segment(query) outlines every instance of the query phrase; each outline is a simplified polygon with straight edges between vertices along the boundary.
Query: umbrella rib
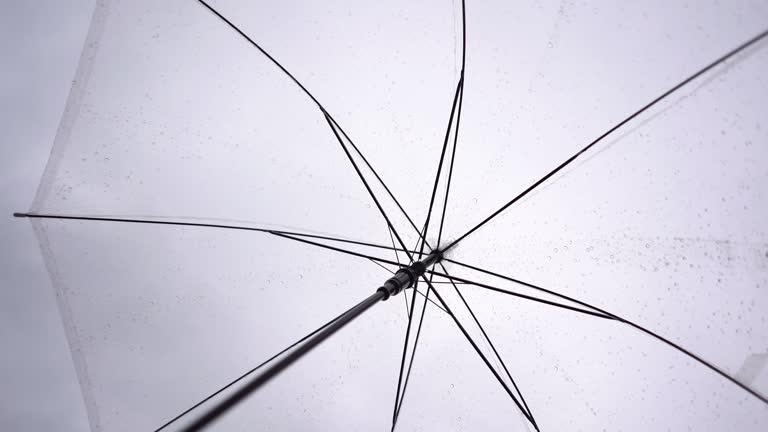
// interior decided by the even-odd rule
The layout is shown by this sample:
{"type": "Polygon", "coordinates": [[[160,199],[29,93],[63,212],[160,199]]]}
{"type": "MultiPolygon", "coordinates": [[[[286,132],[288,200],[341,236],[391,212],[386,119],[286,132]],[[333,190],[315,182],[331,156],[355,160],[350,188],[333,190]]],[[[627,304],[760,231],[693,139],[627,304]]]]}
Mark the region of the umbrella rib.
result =
{"type": "Polygon", "coordinates": [[[380,267],[386,271],[391,274],[395,274],[395,272],[382,265],[382,264],[372,259],[370,261],[380,267]]]}
{"type": "MultiPolygon", "coordinates": [[[[444,258],[444,261],[452,263],[476,271],[516,283],[533,289],[580,305],[606,316],[611,316],[613,315],[599,308],[569,296],[531,284],[521,280],[507,276],[494,272],[448,258],[444,258]]],[[[451,276],[455,279],[455,276],[451,276]]]]}
{"type": "MultiPolygon", "coordinates": [[[[421,258],[424,247],[427,242],[427,234],[432,211],[445,155],[450,135],[450,131],[460,94],[463,102],[464,63],[466,42],[464,7],[464,1],[462,1],[463,43],[461,76],[458,81],[444,140],[429,206],[425,222],[420,236],[422,243],[419,249],[419,258],[421,258]]],[[[392,431],[394,431],[404,398],[413,364],[426,309],[427,300],[429,300],[429,288],[423,306],[413,350],[409,364],[402,396],[400,396],[400,380],[402,376],[403,362],[401,366],[393,416],[392,431]],[[398,397],[400,400],[398,405],[398,397]]],[[[440,223],[437,247],[439,248],[448,195],[447,189],[440,223]]],[[[455,138],[449,174],[448,189],[450,186],[450,179],[453,167],[453,158],[455,154],[455,138]]],[[[405,359],[408,337],[407,333],[402,359],[405,359]]],[[[460,115],[461,106],[459,103],[459,112],[456,125],[456,135],[458,132],[458,119],[460,115]]],[[[414,289],[414,302],[418,283],[417,279],[414,289]]],[[[431,286],[432,275],[430,275],[429,286],[431,286]]],[[[409,217],[412,226],[416,228],[409,217]]],[[[410,332],[410,319],[409,327],[410,332]]]]}
{"type": "MultiPolygon", "coordinates": [[[[429,225],[443,163],[447,147],[451,127],[463,81],[463,75],[458,82],[452,104],[451,112],[444,142],[442,148],[426,218],[420,238],[421,244],[417,258],[421,259],[426,241],[429,225]]],[[[415,286],[411,305],[411,312],[408,323],[401,361],[396,397],[393,412],[392,426],[391,430],[394,431],[402,402],[400,391],[402,385],[403,369],[404,369],[411,326],[417,286],[415,286]]],[[[422,312],[414,346],[406,378],[406,386],[411,368],[417,345],[424,313],[422,312]]],[[[423,311],[426,311],[426,299],[423,306],[423,311]]],[[[402,248],[408,249],[403,243],[402,248]]],[[[415,257],[410,257],[412,263],[415,257]]]]}
{"type": "Polygon", "coordinates": [[[402,239],[390,220],[370,186],[361,171],[338,132],[334,126],[334,123],[327,112],[323,111],[325,119],[337,140],[356,172],[379,211],[401,246],[408,256],[408,257],[412,259],[411,255],[402,239]]]}
{"type": "MultiPolygon", "coordinates": [[[[415,340],[414,345],[405,379],[405,383],[403,386],[403,373],[414,312],[416,300],[416,293],[422,294],[418,291],[418,278],[414,284],[409,316],[401,359],[394,405],[391,432],[395,429],[409,379],[410,373],[417,348],[424,317],[429,293],[428,291],[423,305],[415,340]]],[[[430,216],[435,196],[440,170],[445,152],[448,137],[443,147],[441,158],[436,177],[428,213],[423,227],[417,240],[417,247],[420,241],[422,245],[419,247],[418,258],[421,259],[426,241],[426,237],[428,229],[430,216]]],[[[453,99],[452,115],[456,105],[456,98],[453,99]]],[[[414,261],[414,256],[409,256],[411,263],[414,261]]],[[[362,181],[368,186],[361,174],[362,181]]],[[[394,231],[390,225],[390,234],[394,231]]],[[[404,244],[403,249],[408,249],[404,244]]],[[[457,86],[457,97],[459,89],[457,86]]],[[[350,158],[354,166],[354,161],[350,158]]]]}
{"type": "MultiPolygon", "coordinates": [[[[395,243],[391,228],[387,225],[388,232],[394,249],[394,253],[399,266],[401,264],[399,259],[399,255],[396,249],[395,243]]],[[[410,309],[407,298],[407,295],[403,295],[404,300],[406,309],[406,312],[409,319],[410,319],[410,309]]]]}
{"type": "Polygon", "coordinates": [[[122,217],[91,216],[79,215],[50,214],[40,213],[14,213],[14,217],[38,219],[47,219],[70,220],[91,221],[108,222],[129,223],[153,225],[166,225],[211,228],[250,231],[272,234],[279,233],[302,237],[326,240],[336,242],[352,244],[387,250],[400,251],[404,250],[362,241],[360,241],[328,236],[267,228],[196,222],[189,222],[169,220],[158,220],[122,217]]]}
{"type": "MultiPolygon", "coordinates": [[[[397,419],[398,405],[400,398],[400,393],[402,384],[403,374],[409,339],[414,313],[416,300],[417,284],[415,284],[410,306],[410,310],[408,322],[406,329],[406,334],[404,340],[400,366],[398,376],[398,384],[397,386],[394,404],[391,430],[394,431],[397,419]]],[[[415,350],[416,346],[414,346],[414,354],[415,350]]],[[[423,319],[423,312],[422,317],[423,319]]]]}
{"type": "MultiPolygon", "coordinates": [[[[423,237],[426,238],[428,226],[430,221],[437,190],[445,156],[450,136],[450,132],[453,122],[460,94],[462,91],[464,78],[463,73],[457,83],[455,93],[453,100],[448,124],[445,135],[444,141],[441,152],[432,192],[425,224],[425,228],[423,237]]],[[[440,233],[442,232],[442,222],[441,220],[440,233]]],[[[422,244],[422,250],[424,245],[422,244]]]]}
{"type": "Polygon", "coordinates": [[[429,282],[429,281],[424,274],[420,277],[427,282],[430,288],[435,294],[440,302],[454,321],[460,330],[481,358],[487,367],[492,373],[513,401],[520,411],[538,432],[538,427],[535,423],[532,418],[520,403],[495,369],[491,365],[489,361],[479,348],[475,341],[471,337],[447,304],[440,295],[438,291],[429,282]]]}
{"type": "Polygon", "coordinates": [[[197,0],[206,8],[224,22],[264,55],[295,83],[317,106],[320,110],[339,130],[350,143],[356,152],[372,172],[376,178],[381,184],[414,229],[418,233],[417,227],[391,191],[381,178],[356,145],[334,118],[313,94],[291,73],[279,62],[263,48],[236,25],[204,0],[197,0]]]}
{"type": "Polygon", "coordinates": [[[669,89],[659,96],[612,127],[534,183],[500,208],[469,230],[449,244],[445,249],[449,249],[468,236],[486,224],[507,209],[572,162],[584,153],[615,131],[684,86],[730,58],[768,36],[768,30],[765,30],[712,62],[669,89]]]}
{"type": "Polygon", "coordinates": [[[329,114],[328,116],[331,122],[335,125],[344,137],[351,145],[355,151],[360,157],[373,174],[376,179],[382,186],[416,232],[420,236],[420,232],[411,218],[383,180],[354,142],[347,134],[343,128],[339,125],[333,117],[329,114]]]}
{"type": "Polygon", "coordinates": [[[319,243],[304,239],[292,236],[292,235],[279,232],[270,232],[270,234],[303,243],[320,247],[349,255],[355,256],[377,262],[397,266],[397,263],[389,260],[360,253],[353,251],[343,249],[321,243],[319,243]]]}
{"type": "MultiPolygon", "coordinates": [[[[427,301],[431,303],[438,308],[444,312],[447,313],[447,311],[440,305],[426,295],[420,291],[417,290],[418,294],[425,298],[427,301]]],[[[433,281],[432,284],[437,283],[433,281]]],[[[408,288],[411,289],[413,288],[408,288]]]]}
{"type": "Polygon", "coordinates": [[[445,195],[439,229],[437,245],[439,246],[441,242],[444,224],[451,182],[455,159],[457,141],[459,130],[463,102],[464,88],[464,72],[462,69],[461,76],[461,89],[459,97],[458,109],[457,113],[452,152],[451,157],[445,195]]]}
{"type": "MultiPolygon", "coordinates": [[[[401,396],[401,390],[403,382],[403,372],[405,365],[405,361],[414,311],[415,306],[416,294],[418,291],[418,284],[419,280],[417,279],[414,284],[414,291],[412,296],[411,307],[401,359],[400,369],[398,375],[398,381],[395,400],[393,406],[393,410],[391,431],[394,431],[399,413],[401,396]]],[[[421,259],[425,243],[427,229],[428,227],[426,221],[416,242],[417,248],[421,242],[417,258],[421,259]]],[[[423,319],[426,300],[420,319],[419,330],[420,330],[423,319]]],[[[416,349],[416,344],[418,341],[418,331],[417,338],[414,345],[414,354],[416,349]]],[[[410,257],[411,265],[414,261],[414,256],[410,257]]],[[[411,364],[413,359],[413,354],[411,358],[411,364]]]]}
{"type": "Polygon", "coordinates": [[[257,49],[282,71],[286,75],[319,107],[323,112],[327,114],[327,112],[317,98],[292,74],[279,62],[241,29],[204,0],[196,0],[220,19],[257,49]]]}
{"type": "Polygon", "coordinates": [[[399,263],[373,256],[364,254],[350,250],[335,247],[321,243],[314,242],[303,239],[301,237],[317,238],[340,242],[358,244],[386,249],[390,249],[389,247],[354,241],[329,237],[263,228],[236,226],[216,224],[186,222],[174,221],[160,221],[141,219],[135,219],[104,217],[80,216],[46,214],[26,213],[14,213],[14,217],[24,217],[34,219],[47,219],[70,220],[93,221],[127,223],[155,225],[187,226],[239,230],[259,232],[285,238],[295,241],[320,247],[386,264],[400,267],[399,263]]]}
{"type": "Polygon", "coordinates": [[[465,70],[466,62],[466,45],[467,47],[466,38],[466,9],[465,0],[462,0],[461,4],[462,8],[462,63],[461,72],[463,76],[465,70]]]}
{"type": "Polygon", "coordinates": [[[614,314],[615,319],[628,325],[668,345],[691,358],[710,369],[758,399],[768,405],[768,399],[719,368],[693,353],[679,345],[654,332],[635,323],[615,315],[614,314]]]}
{"type": "MultiPolygon", "coordinates": [[[[428,290],[424,301],[415,340],[413,349],[406,374],[405,381],[403,385],[402,395],[400,395],[399,402],[396,400],[395,409],[393,415],[393,422],[391,432],[394,432],[395,427],[402,407],[408,384],[410,375],[418,344],[426,310],[427,301],[429,300],[429,290],[428,290]]],[[[418,292],[417,286],[419,281],[417,280],[413,291],[418,292]]],[[[446,312],[442,307],[438,306],[446,312]]],[[[402,366],[401,368],[401,375],[402,373],[402,366]]]]}
{"type": "Polygon", "coordinates": [[[398,250],[395,244],[394,237],[393,238],[391,227],[387,226],[390,237],[392,244],[392,249],[394,252],[398,265],[401,265],[399,258],[398,250]]]}
{"type": "Polygon", "coordinates": [[[437,245],[440,246],[441,242],[444,223],[452,176],[455,159],[456,150],[463,103],[464,89],[464,83],[466,56],[466,18],[465,1],[462,0],[461,6],[462,16],[462,52],[461,81],[461,91],[457,115],[450,166],[444,200],[437,245]]]}
{"type": "Polygon", "coordinates": [[[411,318],[410,309],[409,303],[407,299],[407,295],[404,293],[403,297],[405,301],[405,304],[407,316],[409,319],[411,318]]]}
{"type": "Polygon", "coordinates": [[[574,299],[544,288],[507,276],[458,262],[450,259],[444,258],[444,260],[450,262],[484,273],[526,286],[540,291],[554,295],[593,309],[605,315],[609,318],[628,325],[668,345],[698,362],[728,380],[764,403],[768,404],[768,399],[756,391],[747,386],[714,365],[679,345],[652,331],[629,320],[609,312],[605,310],[574,299]]]}
{"type": "MultiPolygon", "coordinates": [[[[419,252],[419,246],[423,241],[423,237],[418,237],[415,245],[412,250],[414,251],[414,255],[417,255],[419,252]]],[[[415,259],[411,258],[409,264],[413,264],[414,260],[415,259]]],[[[419,232],[419,236],[423,235],[423,229],[419,232]]]]}
{"type": "MultiPolygon", "coordinates": [[[[556,307],[561,308],[588,315],[610,320],[614,320],[619,319],[612,315],[602,311],[600,313],[571,306],[543,299],[507,290],[482,283],[455,276],[451,276],[440,272],[430,271],[435,275],[444,277],[450,280],[464,282],[468,284],[517,297],[535,302],[541,303],[556,307]]],[[[600,309],[594,308],[596,310],[600,309]]]]}
{"type": "Polygon", "coordinates": [[[158,428],[153,432],[159,432],[189,413],[244,379],[275,359],[303,342],[316,334],[346,314],[348,312],[344,312],[321,326],[263,362],[257,366],[251,369],[195,404],[158,428]]]}
{"type": "MultiPolygon", "coordinates": [[[[464,304],[486,340],[490,346],[493,352],[500,362],[503,369],[520,397],[521,401],[529,415],[534,426],[538,427],[532,412],[527,404],[521,391],[520,390],[502,358],[488,335],[465,298],[453,281],[450,281],[452,285],[464,304]]],[[[444,272],[448,274],[447,270],[443,264],[439,263],[444,272]]]]}

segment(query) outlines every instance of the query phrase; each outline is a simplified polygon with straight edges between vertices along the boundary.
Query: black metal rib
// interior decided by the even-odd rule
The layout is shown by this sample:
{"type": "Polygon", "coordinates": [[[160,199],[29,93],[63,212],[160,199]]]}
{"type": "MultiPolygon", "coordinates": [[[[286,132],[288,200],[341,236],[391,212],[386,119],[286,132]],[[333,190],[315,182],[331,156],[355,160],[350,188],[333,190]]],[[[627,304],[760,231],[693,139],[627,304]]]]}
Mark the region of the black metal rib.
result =
{"type": "Polygon", "coordinates": [[[398,242],[409,257],[412,258],[410,252],[407,251],[407,247],[391,222],[391,221],[363,175],[354,159],[344,143],[342,138],[339,134],[330,116],[324,112],[325,119],[331,129],[339,144],[348,158],[354,169],[370,196],[373,200],[380,213],[393,233],[398,242]]]}
{"type": "MultiPolygon", "coordinates": [[[[419,235],[421,234],[413,221],[378,173],[369,162],[351,138],[347,134],[343,128],[329,115],[331,121],[353,148],[373,174],[376,179],[382,186],[415,231],[419,235]]],[[[427,240],[423,239],[421,240],[425,241],[427,240]]]]}
{"type": "Polygon", "coordinates": [[[373,263],[386,271],[391,274],[394,274],[395,272],[382,265],[382,264],[374,260],[369,260],[373,263]]]}
{"type": "Polygon", "coordinates": [[[768,29],[745,42],[691,75],[656,98],[612,127],[586,146],[545,175],[489,216],[452,242],[446,249],[449,249],[487,223],[525,196],[584,153],[615,131],[679,89],[723,62],[768,36],[768,29]]]}
{"type": "Polygon", "coordinates": [[[599,308],[569,296],[531,284],[521,280],[507,276],[484,269],[455,260],[454,259],[444,258],[443,261],[448,262],[486,274],[500,278],[550,295],[572,302],[596,312],[604,315],[611,316],[611,314],[599,308]]]}
{"type": "MultiPolygon", "coordinates": [[[[393,421],[391,429],[391,432],[394,432],[395,427],[401,410],[409,381],[410,374],[412,370],[413,363],[415,356],[425,315],[427,302],[430,301],[429,296],[429,289],[428,289],[422,309],[413,349],[406,374],[402,392],[400,396],[399,402],[396,400],[395,410],[393,416],[393,421]]],[[[416,283],[414,287],[414,291],[418,292],[416,283]]],[[[447,313],[446,310],[438,305],[438,307],[447,313]]]]}
{"type": "Polygon", "coordinates": [[[423,253],[424,247],[426,243],[425,239],[425,235],[427,226],[425,224],[419,233],[419,236],[413,249],[415,251],[414,255],[411,259],[409,265],[415,261],[415,257],[418,257],[420,259],[423,253]]]}
{"type": "Polygon", "coordinates": [[[403,298],[405,299],[405,304],[407,316],[410,320],[411,316],[410,311],[410,307],[407,298],[407,294],[406,296],[404,292],[403,298]]]}
{"type": "Polygon", "coordinates": [[[398,265],[397,263],[392,261],[377,257],[371,256],[348,250],[343,249],[328,245],[320,243],[315,242],[298,237],[294,237],[291,235],[278,232],[270,232],[270,234],[303,243],[312,245],[326,249],[370,260],[391,265],[398,265]]]}
{"type": "MultiPolygon", "coordinates": [[[[392,244],[392,245],[395,250],[395,254],[396,260],[400,266],[400,264],[399,255],[396,249],[397,249],[395,243],[391,228],[391,227],[387,226],[388,231],[392,244]]],[[[409,304],[407,299],[407,295],[403,295],[404,300],[406,309],[406,312],[409,319],[411,317],[409,304]]]]}
{"type": "Polygon", "coordinates": [[[463,75],[466,68],[466,46],[467,48],[466,38],[467,34],[466,29],[466,9],[465,0],[462,0],[461,5],[462,3],[462,66],[461,70],[463,75]]]}
{"type": "Polygon", "coordinates": [[[312,100],[323,112],[327,114],[327,111],[315,96],[292,74],[280,63],[236,25],[210,5],[205,0],[196,0],[200,3],[235,31],[257,49],[282,71],[286,75],[312,100]]]}
{"type": "MultiPolygon", "coordinates": [[[[157,225],[163,225],[186,226],[227,229],[240,230],[258,232],[269,234],[299,242],[316,246],[354,256],[396,266],[400,266],[398,263],[381,258],[364,254],[361,253],[307,240],[300,237],[326,238],[325,239],[343,242],[348,242],[342,239],[336,239],[325,237],[285,231],[272,230],[260,228],[213,224],[173,221],[163,221],[136,219],[112,218],[85,216],[56,215],[48,214],[24,213],[14,213],[14,217],[41,219],[78,220],[126,223],[157,225]]],[[[387,246],[381,248],[389,249],[387,246]]]]}
{"type": "Polygon", "coordinates": [[[471,337],[466,330],[453,313],[448,305],[442,298],[439,293],[429,282],[423,274],[422,279],[427,282],[431,291],[434,292],[440,302],[457,325],[465,337],[470,343],[485,364],[513,401],[520,411],[538,432],[538,428],[531,417],[514,395],[497,371],[492,366],[485,355],[482,352],[476,343],[471,337]]]}
{"type": "MultiPolygon", "coordinates": [[[[497,359],[498,359],[507,376],[511,382],[514,388],[520,397],[522,403],[529,415],[534,426],[539,429],[532,412],[527,404],[521,391],[520,390],[502,358],[488,335],[465,298],[453,281],[450,282],[467,309],[488,343],[497,359]]],[[[446,274],[449,274],[443,263],[438,263],[446,274]]]]}
{"type": "Polygon", "coordinates": [[[510,277],[445,258],[444,261],[451,262],[468,268],[513,282],[547,293],[572,301],[595,310],[606,315],[612,319],[629,325],[666,344],[693,359],[739,387],[764,403],[768,405],[768,398],[747,386],[714,365],[679,345],[652,331],[629,320],[592,305],[535,285],[510,277]]]}
{"type": "MultiPolygon", "coordinates": [[[[420,237],[422,241],[417,258],[421,259],[426,242],[429,224],[438,186],[443,163],[449,139],[451,127],[453,120],[463,81],[463,77],[461,77],[457,84],[452,104],[449,120],[434,182],[425,223],[420,237]]],[[[402,357],[395,403],[393,410],[392,425],[391,430],[394,431],[401,406],[401,400],[400,391],[402,384],[403,371],[407,350],[407,345],[410,333],[411,323],[410,318],[409,320],[402,357]]],[[[416,339],[406,378],[406,385],[408,379],[416,349],[426,306],[425,300],[417,332],[416,339]]],[[[415,291],[411,306],[411,317],[413,314],[413,308],[415,301],[415,291]]],[[[407,249],[406,245],[402,245],[403,249],[407,249]]],[[[412,262],[415,257],[411,257],[412,262]]]]}
{"type": "MultiPolygon", "coordinates": [[[[387,215],[349,151],[344,143],[342,138],[337,131],[337,127],[350,143],[379,181],[382,184],[412,225],[413,222],[393,195],[366,159],[348,136],[328,114],[324,112],[325,118],[328,124],[346,155],[369,194],[374,201],[378,209],[385,220],[390,233],[395,236],[411,262],[414,262],[414,256],[407,251],[407,247],[387,215]]],[[[395,411],[393,414],[393,430],[396,420],[396,411],[400,395],[400,390],[402,382],[402,372],[404,367],[415,304],[415,299],[417,290],[414,289],[408,315],[408,321],[401,362],[395,401],[395,411]]],[[[425,242],[425,235],[421,235],[421,239],[425,242]]],[[[421,257],[421,250],[418,256],[421,257]]]]}
{"type": "Polygon", "coordinates": [[[350,143],[354,149],[373,173],[377,179],[382,185],[390,196],[412,225],[416,228],[411,219],[375,170],[331,114],[309,90],[291,73],[279,62],[256,42],[236,25],[204,0],[196,0],[224,22],[264,55],[294,82],[317,106],[329,122],[336,126],[350,143]]]}
{"type": "MultiPolygon", "coordinates": [[[[438,248],[441,244],[442,234],[444,223],[453,170],[460,124],[463,103],[464,87],[464,82],[466,63],[466,10],[465,1],[462,0],[461,6],[462,16],[462,60],[460,76],[461,74],[461,91],[457,115],[450,166],[445,195],[438,237],[438,248]]],[[[449,246],[446,250],[451,247],[449,246]]]]}
{"type": "Polygon", "coordinates": [[[588,315],[610,320],[616,319],[615,317],[609,314],[600,313],[588,310],[582,309],[567,305],[515,292],[496,287],[486,284],[478,282],[455,276],[451,276],[440,272],[432,271],[433,274],[444,277],[450,280],[458,281],[484,288],[494,291],[548,305],[588,315]]]}
{"type": "Polygon", "coordinates": [[[396,260],[400,266],[400,264],[398,250],[395,244],[394,237],[393,237],[391,228],[388,225],[388,230],[392,244],[392,247],[395,254],[396,260]]]}
{"type": "MultiPolygon", "coordinates": [[[[455,115],[458,102],[463,86],[463,82],[464,78],[462,74],[457,84],[452,104],[449,120],[444,139],[434,183],[431,197],[428,209],[425,225],[428,228],[434,203],[445,156],[450,136],[450,133],[455,115]]],[[[442,222],[441,220],[440,229],[440,233],[442,233],[442,222]]],[[[426,229],[423,237],[426,238],[426,229]]]]}
{"type": "Polygon", "coordinates": [[[679,345],[652,331],[626,319],[614,315],[615,319],[628,325],[672,347],[682,353],[695,360],[739,387],[766,404],[768,404],[768,398],[765,397],[720,369],[702,358],[679,345]]]}
{"type": "Polygon", "coordinates": [[[461,78],[461,89],[459,99],[456,121],[451,159],[447,181],[446,189],[440,223],[439,228],[437,245],[439,247],[441,243],[447,207],[447,205],[450,189],[455,159],[456,149],[462,110],[464,89],[464,83],[463,81],[464,73],[462,69],[461,78]]]}
{"type": "MultiPolygon", "coordinates": [[[[417,293],[423,297],[429,302],[444,312],[447,313],[443,307],[435,302],[430,298],[426,295],[420,291],[417,290],[417,293]]],[[[435,282],[433,281],[432,283],[434,284],[435,282]]],[[[407,288],[410,289],[414,289],[412,288],[407,288]]]]}
{"type": "Polygon", "coordinates": [[[27,218],[91,221],[112,222],[157,225],[167,225],[211,228],[237,230],[257,232],[272,234],[279,233],[293,236],[326,240],[336,242],[365,246],[380,249],[399,251],[404,251],[401,249],[367,242],[299,232],[256,227],[196,222],[189,222],[173,220],[162,220],[144,219],[124,217],[72,215],[37,213],[14,213],[14,217],[27,218]]]}
{"type": "MultiPolygon", "coordinates": [[[[278,62],[249,37],[236,26],[218,12],[203,1],[199,0],[205,6],[234,29],[265,55],[295,82],[319,107],[342,148],[349,159],[373,200],[387,223],[390,232],[394,234],[406,254],[412,262],[413,258],[402,239],[392,224],[361,172],[336,130],[336,127],[348,141],[384,188],[418,234],[418,230],[410,217],[388,187],[384,182],[353,141],[333,117],[311,93],[291,74],[278,62]]],[[[409,313],[409,329],[411,320],[413,306],[411,306],[411,313],[409,313]]],[[[415,302],[415,296],[416,290],[414,290],[414,297],[412,304],[415,302]]],[[[421,241],[426,242],[426,240],[423,236],[421,241]]],[[[313,241],[307,243],[315,244],[313,241]]]]}
{"type": "MultiPolygon", "coordinates": [[[[394,431],[396,423],[401,391],[403,376],[403,372],[410,334],[410,332],[414,314],[416,299],[416,294],[418,290],[418,285],[416,284],[413,291],[411,300],[409,318],[406,330],[403,347],[400,366],[398,376],[398,384],[397,386],[394,404],[393,413],[391,430],[394,431]]],[[[415,354],[416,345],[414,345],[414,352],[415,354]]],[[[426,306],[426,299],[424,303],[426,306]]],[[[422,320],[423,318],[423,311],[422,313],[422,320]]]]}
{"type": "MultiPolygon", "coordinates": [[[[462,50],[462,70],[453,101],[451,111],[439,162],[429,206],[425,223],[420,236],[422,243],[419,249],[419,258],[421,257],[425,244],[429,244],[426,239],[433,206],[445,154],[456,107],[459,96],[463,102],[464,67],[466,47],[466,25],[464,0],[462,0],[463,45],[462,50]]],[[[399,403],[397,399],[400,395],[400,379],[398,383],[398,389],[393,416],[393,421],[391,430],[394,431],[405,394],[416,351],[426,309],[426,301],[429,300],[429,293],[430,289],[428,289],[418,327],[415,344],[409,365],[402,397],[399,403]]],[[[452,154],[451,164],[448,183],[442,216],[439,229],[438,242],[439,247],[442,233],[448,194],[452,172],[455,153],[456,138],[454,138],[454,148],[452,154]]],[[[408,218],[414,229],[418,230],[412,220],[408,218]]],[[[399,378],[402,378],[402,363],[399,378]]],[[[457,120],[456,136],[458,133],[458,118],[457,120]]],[[[416,293],[418,284],[418,280],[414,289],[416,293]]],[[[432,275],[430,275],[429,288],[431,284],[432,275]]],[[[404,360],[406,353],[404,348],[403,355],[404,360]]],[[[443,310],[448,314],[448,310],[443,310]]]]}
{"type": "Polygon", "coordinates": [[[434,281],[431,283],[436,284],[466,284],[465,282],[455,281],[434,281]]]}

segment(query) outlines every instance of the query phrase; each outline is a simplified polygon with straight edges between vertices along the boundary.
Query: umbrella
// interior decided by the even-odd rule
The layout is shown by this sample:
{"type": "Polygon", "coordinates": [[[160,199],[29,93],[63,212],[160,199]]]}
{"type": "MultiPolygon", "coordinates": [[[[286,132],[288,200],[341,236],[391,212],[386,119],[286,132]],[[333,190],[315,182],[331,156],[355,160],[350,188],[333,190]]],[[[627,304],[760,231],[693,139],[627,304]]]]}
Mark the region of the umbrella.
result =
{"type": "Polygon", "coordinates": [[[766,204],[765,33],[768,11],[760,2],[632,4],[461,2],[298,2],[260,3],[178,0],[162,2],[101,0],[97,5],[70,97],[38,192],[29,212],[53,283],[93,431],[182,429],[198,415],[247,387],[244,378],[171,424],[167,423],[225,385],[319,328],[375,292],[392,274],[427,259],[419,280],[373,307],[213,423],[222,430],[357,430],[377,427],[404,430],[654,430],[711,429],[764,430],[768,422],[768,325],[766,204]]]}

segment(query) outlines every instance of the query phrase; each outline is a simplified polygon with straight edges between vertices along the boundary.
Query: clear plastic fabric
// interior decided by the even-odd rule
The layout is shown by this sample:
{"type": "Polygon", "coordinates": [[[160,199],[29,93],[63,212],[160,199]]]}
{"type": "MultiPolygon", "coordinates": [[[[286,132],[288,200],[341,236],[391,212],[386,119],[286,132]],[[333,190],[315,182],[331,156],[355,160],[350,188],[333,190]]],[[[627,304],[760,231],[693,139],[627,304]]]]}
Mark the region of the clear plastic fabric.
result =
{"type": "MultiPolygon", "coordinates": [[[[419,228],[425,219],[462,63],[462,2],[299,2],[243,2],[224,0],[210,2],[301,82],[311,97],[266,56],[195,0],[100,0],[52,152],[31,213],[150,218],[289,230],[390,245],[390,232],[313,97],[329,112],[376,170],[419,228]]],[[[768,394],[768,230],[768,123],[768,49],[763,41],[697,79],[622,128],[451,250],[447,257],[569,295],[637,323],[692,351],[764,397],[768,394]]],[[[33,221],[55,289],[93,431],[153,430],[201,399],[369,295],[390,275],[370,261],[259,232],[69,220],[33,221]]],[[[674,1],[661,4],[466,1],[466,59],[461,120],[441,244],[455,239],[615,124],[697,70],[765,29],[768,10],[763,2],[745,1],[699,4],[674,1]]],[[[628,325],[461,284],[460,289],[512,375],[542,430],[766,430],[767,405],[684,354],[628,325]]],[[[218,422],[215,430],[367,430],[390,427],[407,321],[405,301],[398,296],[372,309],[218,422]]],[[[397,430],[534,430],[447,314],[429,302],[397,430]]],[[[351,154],[409,248],[417,242],[416,233],[360,157],[351,154]]],[[[503,368],[452,286],[435,285],[497,372],[503,368]]],[[[449,274],[551,301],[552,296],[448,262],[449,274]]],[[[431,218],[440,219],[445,191],[440,187],[431,218]]],[[[355,250],[394,260],[394,253],[355,246],[355,250]]],[[[437,244],[437,225],[431,224],[428,241],[437,244]]]]}

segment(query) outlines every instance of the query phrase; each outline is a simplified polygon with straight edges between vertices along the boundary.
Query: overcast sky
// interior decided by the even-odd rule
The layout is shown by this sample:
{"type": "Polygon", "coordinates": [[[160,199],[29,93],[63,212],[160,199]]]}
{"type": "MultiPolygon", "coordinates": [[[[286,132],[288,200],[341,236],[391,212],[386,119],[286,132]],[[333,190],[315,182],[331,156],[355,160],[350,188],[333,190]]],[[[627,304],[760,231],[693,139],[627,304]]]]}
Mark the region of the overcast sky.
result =
{"type": "Polygon", "coordinates": [[[82,431],[88,428],[85,412],[54,296],[34,234],[29,222],[9,217],[13,211],[27,211],[36,190],[56,132],[89,24],[94,2],[90,0],[65,1],[44,0],[32,2],[5,2],[0,17],[0,107],[2,130],[0,146],[0,343],[3,348],[0,364],[0,431],[82,431]]]}

